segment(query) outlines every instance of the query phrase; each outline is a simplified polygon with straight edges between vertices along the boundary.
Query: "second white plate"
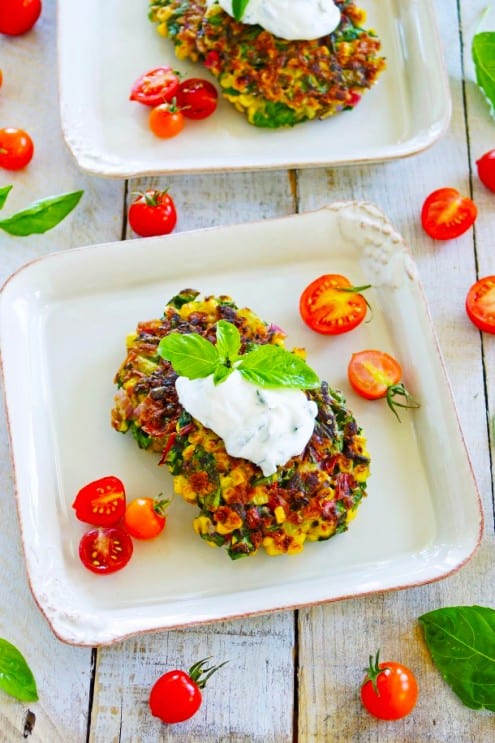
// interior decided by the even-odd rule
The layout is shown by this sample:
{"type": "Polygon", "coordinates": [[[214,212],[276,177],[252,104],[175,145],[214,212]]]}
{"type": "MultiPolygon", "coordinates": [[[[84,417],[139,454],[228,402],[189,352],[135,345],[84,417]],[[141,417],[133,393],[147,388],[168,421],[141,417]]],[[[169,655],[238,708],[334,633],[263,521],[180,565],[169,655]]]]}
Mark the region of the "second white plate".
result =
{"type": "Polygon", "coordinates": [[[367,26],[376,30],[382,41],[387,68],[374,88],[365,95],[356,109],[322,121],[307,122],[291,129],[269,130],[253,127],[227,102],[222,100],[214,116],[200,122],[190,122],[178,138],[159,141],[148,128],[146,107],[129,101],[130,86],[143,72],[161,64],[168,64],[187,76],[208,76],[201,66],[179,61],[175,56],[171,42],[161,37],[147,18],[148,0],[87,0],[83,3],[58,0],[59,83],[62,126],[66,141],[81,169],[103,176],[124,177],[154,174],[306,167],[385,160],[417,153],[435,142],[448,127],[451,109],[449,88],[433,5],[429,0],[363,0],[359,3],[368,13],[367,26]]]}

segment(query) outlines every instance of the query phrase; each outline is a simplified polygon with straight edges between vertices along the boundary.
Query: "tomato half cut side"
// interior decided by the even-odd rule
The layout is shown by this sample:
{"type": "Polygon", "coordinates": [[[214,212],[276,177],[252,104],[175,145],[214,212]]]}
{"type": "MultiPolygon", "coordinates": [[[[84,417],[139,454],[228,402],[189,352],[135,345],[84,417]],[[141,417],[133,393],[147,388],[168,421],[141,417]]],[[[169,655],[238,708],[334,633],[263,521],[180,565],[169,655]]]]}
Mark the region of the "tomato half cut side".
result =
{"type": "Polygon", "coordinates": [[[161,66],[150,70],[139,77],[133,84],[129,98],[144,105],[155,107],[162,103],[171,102],[178,92],[179,86],[179,78],[176,72],[170,66],[161,66]]]}
{"type": "Polygon", "coordinates": [[[112,476],[107,476],[89,483],[79,490],[72,505],[79,520],[97,526],[110,526],[115,524],[124,516],[126,505],[126,498],[124,485],[119,478],[112,476]]]}
{"type": "Polygon", "coordinates": [[[89,570],[97,574],[108,574],[116,572],[125,567],[133,555],[133,543],[131,538],[123,528],[114,527],[97,527],[88,531],[82,536],[79,546],[79,556],[84,566],[89,570]]]}
{"type": "Polygon", "coordinates": [[[423,228],[428,235],[434,239],[441,240],[449,240],[458,237],[466,232],[473,224],[477,216],[477,207],[470,198],[462,196],[458,190],[453,188],[441,188],[431,193],[424,202],[421,213],[421,220],[423,228]]]}
{"type": "Polygon", "coordinates": [[[398,361],[387,353],[373,349],[360,351],[352,355],[348,367],[348,379],[355,392],[367,399],[372,400],[386,397],[389,389],[400,382],[402,375],[402,370],[398,361]]]}
{"type": "Polygon", "coordinates": [[[319,277],[309,284],[301,294],[299,305],[300,314],[303,320],[312,330],[325,335],[335,335],[351,331],[359,325],[365,318],[367,310],[367,302],[359,291],[369,287],[353,287],[348,278],[338,274],[327,274],[319,277]]]}
{"type": "Polygon", "coordinates": [[[475,282],[470,288],[467,294],[465,305],[467,314],[472,323],[483,332],[495,334],[495,276],[487,276],[475,282]]]}

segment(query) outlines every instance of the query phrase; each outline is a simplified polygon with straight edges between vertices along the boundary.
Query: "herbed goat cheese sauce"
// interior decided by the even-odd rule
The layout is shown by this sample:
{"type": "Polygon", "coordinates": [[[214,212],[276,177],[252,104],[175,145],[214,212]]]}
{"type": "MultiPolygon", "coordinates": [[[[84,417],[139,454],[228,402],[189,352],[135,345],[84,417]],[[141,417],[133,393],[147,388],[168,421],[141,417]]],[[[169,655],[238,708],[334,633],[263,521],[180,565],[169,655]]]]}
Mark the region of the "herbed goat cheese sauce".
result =
{"type": "Polygon", "coordinates": [[[215,385],[212,376],[196,379],[178,377],[176,384],[179,401],[186,411],[206,427],[212,430],[223,439],[227,453],[232,456],[247,459],[260,467],[265,477],[275,473],[278,466],[287,463],[291,457],[302,453],[313,432],[317,410],[316,402],[308,400],[303,391],[291,389],[271,389],[261,388],[245,380],[239,371],[234,370],[225,381],[215,385]]]}
{"type": "MultiPolygon", "coordinates": [[[[288,40],[310,40],[319,38],[332,32],[339,25],[341,16],[339,9],[332,0],[249,0],[241,21],[247,24],[257,24],[278,37],[288,40]]],[[[233,0],[207,0],[208,7],[218,3],[229,15],[233,16],[233,0]]]]}

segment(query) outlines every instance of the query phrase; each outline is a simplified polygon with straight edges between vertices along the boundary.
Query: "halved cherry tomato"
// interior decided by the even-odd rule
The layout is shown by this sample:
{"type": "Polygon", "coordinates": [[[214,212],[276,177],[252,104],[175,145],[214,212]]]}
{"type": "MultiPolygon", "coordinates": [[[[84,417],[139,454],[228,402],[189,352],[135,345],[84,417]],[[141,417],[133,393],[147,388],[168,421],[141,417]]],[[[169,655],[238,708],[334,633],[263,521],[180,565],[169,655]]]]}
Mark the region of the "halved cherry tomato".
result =
{"type": "Polygon", "coordinates": [[[400,421],[395,407],[414,408],[419,407],[419,403],[413,398],[401,381],[402,371],[400,364],[395,358],[384,352],[377,350],[371,349],[361,351],[352,355],[348,367],[348,378],[353,390],[366,399],[371,400],[386,398],[389,407],[400,421]],[[396,397],[404,398],[404,402],[397,402],[396,397]]]}
{"type": "Polygon", "coordinates": [[[167,102],[171,102],[176,95],[179,88],[179,76],[170,66],[161,66],[148,71],[140,76],[134,83],[131,90],[130,100],[138,102],[145,105],[154,107],[167,102]]]}
{"type": "Polygon", "coordinates": [[[189,78],[180,83],[177,95],[177,103],[186,118],[196,120],[200,120],[208,117],[217,109],[218,93],[214,85],[210,82],[201,78],[189,78]]]}
{"type": "Polygon", "coordinates": [[[412,710],[416,704],[418,696],[418,687],[416,679],[412,671],[401,663],[390,661],[379,663],[379,651],[374,659],[370,656],[368,669],[366,669],[366,677],[361,687],[360,693],[362,702],[367,711],[377,718],[384,720],[396,720],[407,716],[412,710]]]}
{"type": "Polygon", "coordinates": [[[130,502],[126,508],[124,518],[124,524],[127,531],[132,537],[145,540],[152,539],[158,536],[164,529],[166,522],[166,510],[169,504],[169,500],[150,498],[138,498],[130,502]]]}
{"type": "Polygon", "coordinates": [[[151,130],[157,137],[164,138],[171,138],[177,136],[183,129],[185,124],[184,113],[177,107],[175,103],[163,103],[152,109],[149,115],[149,126],[151,130]]]}
{"type": "Polygon", "coordinates": [[[316,279],[305,288],[301,295],[299,305],[300,313],[303,320],[310,328],[322,334],[333,335],[349,332],[360,324],[365,318],[368,304],[360,292],[366,290],[370,285],[353,287],[350,281],[344,276],[337,274],[327,274],[316,279]]]}
{"type": "Polygon", "coordinates": [[[467,231],[473,224],[477,216],[477,207],[470,198],[462,196],[456,188],[441,188],[431,193],[424,202],[421,213],[421,219],[423,228],[428,235],[434,239],[441,240],[448,240],[458,237],[467,231]]]}
{"type": "Polygon", "coordinates": [[[140,194],[132,203],[129,208],[128,215],[129,224],[135,233],[143,237],[155,236],[168,234],[173,231],[177,221],[177,214],[174,202],[172,198],[167,191],[162,191],[150,189],[144,193],[140,194]]]}
{"type": "Polygon", "coordinates": [[[179,668],[169,671],[157,679],[150,692],[149,704],[152,714],[168,724],[182,722],[193,716],[201,706],[202,700],[202,695],[201,691],[210,677],[226,662],[207,669],[204,664],[210,659],[206,658],[192,665],[187,673],[179,668]]]}
{"type": "Polygon", "coordinates": [[[126,566],[133,553],[133,544],[131,538],[124,529],[112,525],[112,527],[96,527],[83,534],[79,546],[79,556],[85,567],[96,574],[107,574],[115,572],[126,566]]]}
{"type": "Polygon", "coordinates": [[[482,183],[490,190],[495,192],[495,149],[492,149],[484,154],[483,156],[476,161],[478,175],[482,183]]]}
{"type": "Polygon", "coordinates": [[[0,3],[0,33],[14,36],[24,34],[32,28],[40,16],[42,8],[41,0],[2,0],[0,3]]]}
{"type": "Polygon", "coordinates": [[[9,170],[19,170],[25,167],[31,161],[34,151],[34,144],[29,134],[21,129],[10,127],[0,129],[0,167],[9,170]]]}
{"type": "Polygon", "coordinates": [[[474,325],[482,331],[490,333],[495,333],[495,276],[487,276],[475,282],[468,291],[465,304],[467,315],[474,325]]]}
{"type": "Polygon", "coordinates": [[[121,480],[113,476],[107,476],[89,483],[79,490],[72,505],[79,520],[97,526],[110,526],[115,524],[124,516],[126,504],[125,488],[121,480]]]}

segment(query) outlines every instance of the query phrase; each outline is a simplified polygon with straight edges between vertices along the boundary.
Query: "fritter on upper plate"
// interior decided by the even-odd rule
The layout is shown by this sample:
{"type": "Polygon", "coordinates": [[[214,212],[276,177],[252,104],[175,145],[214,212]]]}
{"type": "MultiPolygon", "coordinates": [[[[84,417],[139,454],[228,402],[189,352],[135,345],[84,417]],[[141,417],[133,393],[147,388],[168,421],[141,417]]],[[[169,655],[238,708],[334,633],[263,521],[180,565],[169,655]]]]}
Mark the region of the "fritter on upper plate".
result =
{"type": "Polygon", "coordinates": [[[288,41],[275,36],[258,25],[249,25],[238,22],[217,5],[206,8],[206,0],[151,0],[149,15],[161,34],[172,40],[178,58],[201,62],[216,77],[223,95],[255,126],[273,128],[293,125],[308,120],[326,118],[341,111],[354,108],[362,96],[375,82],[385,66],[385,60],[380,54],[381,42],[373,31],[362,29],[367,14],[350,0],[335,0],[341,12],[341,23],[331,34],[312,41],[288,41]]]}
{"type": "Polygon", "coordinates": [[[115,377],[118,388],[112,413],[112,426],[120,432],[131,431],[140,446],[161,453],[160,462],[168,467],[174,478],[174,489],[188,502],[198,506],[200,512],[194,520],[194,529],[209,545],[225,547],[233,559],[256,553],[261,545],[269,555],[300,553],[306,540],[325,540],[346,529],[366,491],[370,462],[365,439],[341,393],[330,389],[324,381],[319,389],[305,392],[318,408],[314,431],[303,453],[293,457],[272,475],[265,477],[259,467],[247,460],[230,456],[220,438],[193,418],[180,406],[175,389],[176,374],[169,363],[159,356],[157,350],[160,339],[171,332],[199,333],[212,342],[216,339],[215,325],[220,318],[233,323],[240,332],[244,353],[253,344],[271,343],[283,346],[284,334],[278,327],[265,323],[248,308],[239,309],[228,296],[199,298],[198,292],[187,289],[167,303],[162,319],[139,323],[136,333],[127,338],[127,355],[115,377]]]}

